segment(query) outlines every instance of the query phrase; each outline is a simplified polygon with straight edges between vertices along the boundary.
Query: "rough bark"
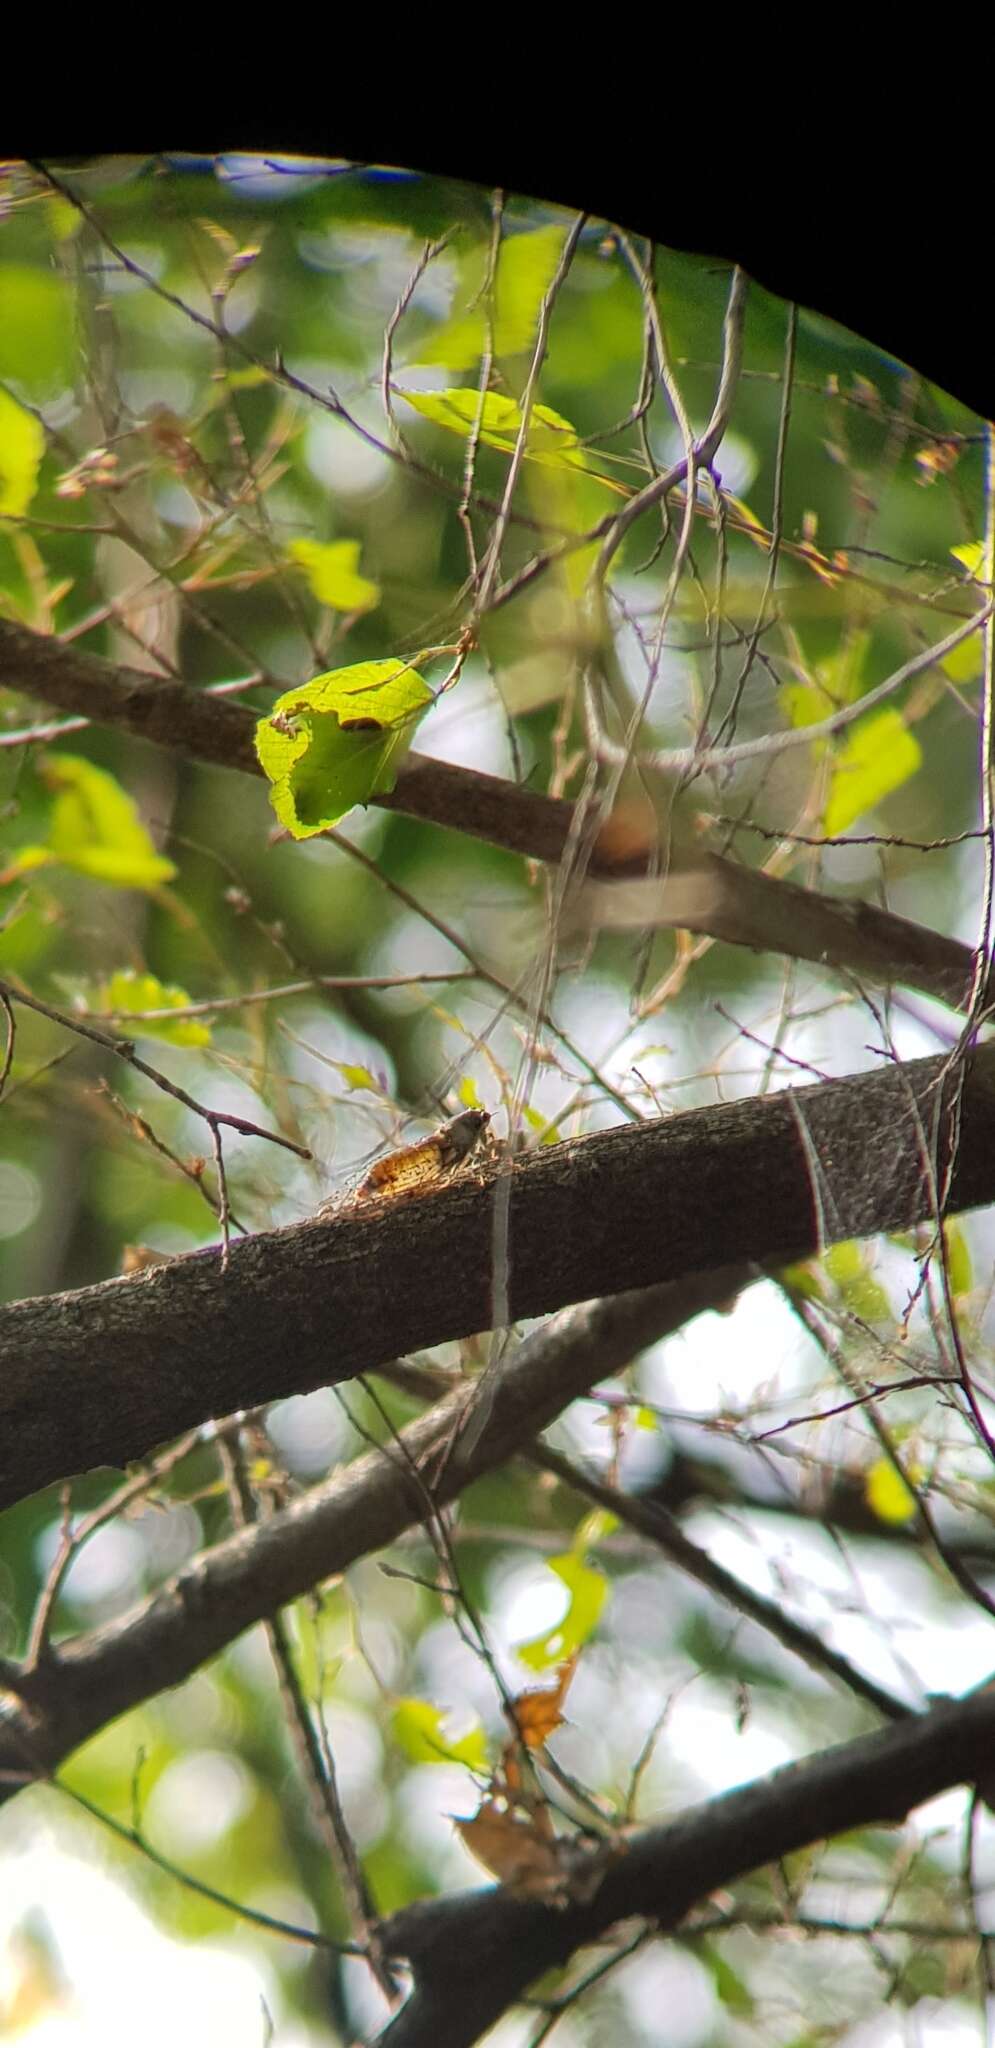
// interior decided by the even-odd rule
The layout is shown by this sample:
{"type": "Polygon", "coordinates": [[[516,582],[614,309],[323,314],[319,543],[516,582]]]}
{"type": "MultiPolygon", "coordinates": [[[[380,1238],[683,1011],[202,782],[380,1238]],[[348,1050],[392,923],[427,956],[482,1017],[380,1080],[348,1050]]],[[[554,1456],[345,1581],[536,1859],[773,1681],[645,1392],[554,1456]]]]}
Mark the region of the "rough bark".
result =
{"type": "Polygon", "coordinates": [[[217,1248],[201,1251],[144,1274],[0,1308],[0,1506],[84,1468],[125,1463],[208,1418],[346,1379],[409,1351],[513,1323],[570,1304],[748,1260],[763,1268],[801,1257],[839,1240],[906,1229],[935,1215],[951,1141],[951,1115],[959,1099],[960,1125],[947,1206],[953,1211],[977,1206],[995,1197],[995,1049],[985,1049],[963,1068],[939,1057],[584,1137],[447,1185],[266,1233],[233,1244],[227,1271],[217,1248]]]}

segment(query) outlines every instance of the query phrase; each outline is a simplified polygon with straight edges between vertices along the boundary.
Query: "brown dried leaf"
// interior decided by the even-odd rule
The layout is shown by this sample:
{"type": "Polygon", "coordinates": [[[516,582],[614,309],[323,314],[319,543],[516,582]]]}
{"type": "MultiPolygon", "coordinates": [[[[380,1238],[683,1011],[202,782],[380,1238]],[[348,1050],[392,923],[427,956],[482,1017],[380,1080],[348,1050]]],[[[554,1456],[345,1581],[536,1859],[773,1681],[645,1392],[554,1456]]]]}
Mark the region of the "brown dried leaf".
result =
{"type": "Polygon", "coordinates": [[[556,1684],[551,1688],[529,1689],[516,1696],[510,1707],[520,1738],[529,1751],[539,1750],[563,1721],[562,1704],[576,1668],[577,1658],[576,1654],[558,1668],[556,1684]]]}

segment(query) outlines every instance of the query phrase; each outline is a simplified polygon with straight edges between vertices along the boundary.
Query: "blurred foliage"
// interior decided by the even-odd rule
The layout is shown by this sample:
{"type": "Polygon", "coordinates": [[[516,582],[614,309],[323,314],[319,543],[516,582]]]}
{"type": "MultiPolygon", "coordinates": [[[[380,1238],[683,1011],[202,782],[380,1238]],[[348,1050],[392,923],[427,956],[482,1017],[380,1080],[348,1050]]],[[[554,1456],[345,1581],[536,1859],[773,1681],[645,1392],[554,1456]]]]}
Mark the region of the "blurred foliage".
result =
{"type": "MultiPolygon", "coordinates": [[[[632,1114],[656,1115],[799,1078],[855,1068],[886,1029],[900,1051],[933,1045],[924,1015],[874,1017],[832,975],[678,934],[569,930],[550,959],[550,878],[505,849],[373,808],[421,711],[420,749],[561,796],[581,791],[590,756],[581,676],[603,626],[585,608],[599,543],[582,540],[683,449],[666,393],[648,379],[645,257],[606,223],[589,220],[561,277],[570,221],[554,206],[375,168],[173,158],[98,163],[67,178],[83,206],[14,165],[0,172],[0,611],[123,664],[231,693],[257,716],[280,824],[318,836],[296,845],[274,826],[265,785],[45,711],[8,687],[0,698],[1,972],[55,1006],[136,1038],[184,1090],[308,1146],[314,1167],[251,1138],[225,1144],[234,1213],[247,1230],[301,1218],[384,1148],[468,1105],[544,1145],[632,1114]],[[495,574],[521,591],[467,626],[528,404],[521,473],[495,574]],[[329,686],[404,676],[373,743],[329,686]],[[546,354],[529,393],[537,326],[556,279],[546,354]]],[[[513,1690],[535,1669],[579,1655],[558,1756],[602,1816],[650,1818],[866,1725],[866,1715],[610,1521],[576,1529],[577,1501],[516,1465],[474,1486],[459,1510],[460,1629],[424,1532],[413,1532],[389,1578],[368,1561],[292,1619],[302,1684],[326,1709],[347,1809],[381,1910],[479,1875],[446,1817],[471,1801],[507,1724],[465,1615],[482,1617],[513,1690]]],[[[711,477],[700,476],[680,559],[681,495],[634,523],[611,566],[607,722],[617,734],[639,707],[648,745],[683,746],[700,731],[787,732],[854,702],[951,625],[984,565],[981,423],[900,365],[802,310],[785,409],[787,309],[753,288],[733,413],[711,477]]],[[[763,1509],[691,1503],[693,1532],[865,1660],[940,1691],[951,1591],[910,1548],[918,1490],[943,1514],[992,1522],[985,1470],[959,1417],[928,1389],[939,1315],[926,1244],[844,1245],[791,1277],[791,1341],[708,1324],[724,1363],[690,1393],[680,1338],[569,1414],[562,1440],[616,1477],[664,1490],[674,1454],[719,1442],[734,1493],[748,1451],[816,1505],[843,1472],[878,1523],[840,1561],[832,1541],[763,1509]],[[859,1590],[860,1561],[903,1536],[882,1567],[894,1597],[859,1590]],[[881,1422],[869,1392],[901,1380],[881,1422]]],[[[747,862],[971,936],[981,857],[955,839],[974,825],[978,642],[842,733],[674,795],[692,830],[747,862]]],[[[216,1240],[216,1186],[205,1127],[180,1103],[44,1017],[22,1010],[2,1117],[0,1283],[7,1298],[83,1285],[118,1272],[128,1246],[170,1256],[216,1240]]],[[[251,1637],[182,1689],[127,1713],[71,1759],[64,1782],[220,1891],[341,1937],[349,1920],[298,1775],[264,1642],[251,1637]]],[[[652,1980],[652,1999],[694,1997],[702,2042],[766,2038],[769,1996],[779,2041],[842,2038],[871,2005],[970,1996],[949,1944],[890,1938],[891,1975],[828,1967],[814,1921],[842,1896],[861,1925],[892,1906],[941,1924],[960,1848],[938,1829],[910,1858],[883,1832],[839,1843],[720,1902],[652,1980]],[[780,1946],[773,1988],[749,1913],[814,1930],[780,1946]]],[[[79,1550],[53,1609],[57,1640],[120,1614],[230,1528],[229,1492],[205,1441],[79,1550]]],[[[415,1411],[407,1397],[356,1388],[282,1405],[249,1471],[259,1501],[276,1505],[415,1411]]],[[[661,249],[652,275],[671,376],[696,433],[714,401],[729,277],[713,263],[661,249]]],[[[22,1652],[63,1523],[56,1489],[4,1517],[0,1586],[3,1650],[22,1652]]],[[[231,1915],[37,1792],[47,1823],[105,1858],[186,1941],[231,1932],[231,1915]]],[[[283,2006],[322,2041],[355,2009],[339,1966],[267,1946],[283,2006]]],[[[593,2039],[653,2040],[643,1953],[589,1995],[593,2039]]],[[[990,1236],[971,1219],[947,1230],[948,1281],[981,1357],[990,1236]]],[[[74,1481],[75,1518],[111,1499],[120,1474],[74,1481]]],[[[445,1351],[445,1364],[481,1365],[480,1344],[445,1351]]],[[[879,1933],[845,1945],[880,1962],[879,1933]]]]}

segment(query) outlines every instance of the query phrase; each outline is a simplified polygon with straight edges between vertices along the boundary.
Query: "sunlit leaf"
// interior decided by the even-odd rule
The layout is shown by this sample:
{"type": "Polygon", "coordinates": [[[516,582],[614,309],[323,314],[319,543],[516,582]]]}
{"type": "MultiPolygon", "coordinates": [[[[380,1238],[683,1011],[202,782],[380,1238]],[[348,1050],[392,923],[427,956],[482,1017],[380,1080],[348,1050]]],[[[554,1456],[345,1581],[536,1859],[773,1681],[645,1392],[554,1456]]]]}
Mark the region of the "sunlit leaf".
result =
{"type": "Polygon", "coordinates": [[[822,1267],[837,1289],[845,1305],[851,1312],[867,1322],[882,1322],[890,1320],[891,1310],[886,1294],[870,1273],[867,1253],[861,1245],[848,1239],[828,1249],[822,1259],[822,1267]]]}
{"type": "Polygon", "coordinates": [[[835,836],[916,773],[922,764],[922,749],[896,709],[888,706],[860,721],[850,732],[835,757],[823,823],[827,836],[835,836]]]}
{"type": "MultiPolygon", "coordinates": [[[[864,1489],[865,1500],[872,1513],[882,1522],[898,1525],[908,1521],[916,1514],[916,1497],[910,1487],[888,1458],[883,1456],[873,1463],[867,1472],[864,1489]]],[[[917,1484],[924,1476],[921,1467],[909,1466],[909,1476],[917,1484]]]]}
{"type": "Polygon", "coordinates": [[[68,199],[57,193],[53,193],[46,201],[46,215],[56,241],[63,242],[73,238],[83,226],[83,216],[79,209],[68,199]]]}
{"type": "Polygon", "coordinates": [[[144,1019],[134,1013],[165,1008],[185,1008],[192,1000],[182,987],[163,983],[150,973],[140,973],[130,970],[119,970],[93,993],[92,1009],[113,1013],[130,1036],[150,1036],[188,1047],[202,1047],[211,1043],[211,1029],[202,1018],[177,1019],[174,1023],[164,1019],[144,1019]]]}
{"type": "Polygon", "coordinates": [[[362,663],[329,672],[282,695],[256,729],[256,753],[271,784],[271,802],[281,822],[295,839],[305,838],[333,826],[354,805],[367,803],[374,792],[391,789],[418,720],[434,701],[421,675],[396,658],[362,663]]]}
{"type": "Polygon", "coordinates": [[[340,1074],[349,1090],[368,1090],[379,1095],[383,1092],[375,1077],[369,1069],[359,1064],[335,1061],[330,1059],[328,1063],[340,1074]]]}
{"type": "Polygon", "coordinates": [[[45,450],[45,433],[40,421],[4,390],[0,388],[0,516],[18,517],[26,511],[36,491],[40,466],[45,450]]]}
{"type": "Polygon", "coordinates": [[[395,1738],[411,1761],[417,1763],[460,1763],[477,1772],[486,1772],[489,1763],[486,1736],[479,1722],[460,1738],[452,1739],[444,1733],[446,1725],[452,1717],[426,1701],[410,1697],[398,1701],[391,1716],[395,1738]]]}
{"type": "Polygon", "coordinates": [[[72,386],[79,366],[73,296],[66,280],[44,269],[8,262],[3,271],[3,309],[0,321],[0,378],[22,385],[29,391],[41,395],[72,386]]]}
{"type": "MultiPolygon", "coordinates": [[[[433,393],[405,390],[400,394],[410,406],[431,422],[469,439],[480,416],[479,438],[485,444],[505,453],[513,453],[522,424],[522,412],[516,401],[493,391],[482,395],[474,389],[459,387],[433,393]]],[[[592,462],[587,450],[581,446],[577,430],[563,416],[541,403],[531,408],[524,452],[529,461],[555,468],[591,471],[592,462]]],[[[607,488],[627,496],[625,488],[611,480],[598,477],[607,488]]]]}
{"type": "Polygon", "coordinates": [[[476,1083],[471,1075],[464,1075],[460,1083],[458,1091],[458,1099],[464,1108],[481,1109],[482,1105],[476,1083]]]}
{"type": "Polygon", "coordinates": [[[821,1300],[826,1298],[826,1289],[818,1261],[806,1260],[789,1265],[781,1270],[781,1278],[785,1286],[803,1299],[821,1300]]]}
{"type": "Polygon", "coordinates": [[[815,685],[798,683],[785,685],[778,695],[778,706],[788,717],[792,725],[798,728],[817,723],[829,715],[834,708],[821,688],[815,685]]]}
{"type": "Polygon", "coordinates": [[[525,1122],[538,1134],[543,1145],[551,1145],[560,1141],[560,1130],[556,1120],[551,1120],[530,1105],[524,1105],[522,1113],[525,1122]]]}
{"type": "Polygon", "coordinates": [[[618,1517],[608,1510],[597,1508],[583,1517],[576,1530],[571,1548],[575,1555],[584,1556],[591,1547],[615,1531],[620,1526],[618,1517]]]}
{"type": "Polygon", "coordinates": [[[952,546],[949,553],[962,564],[971,576],[978,576],[983,573],[985,558],[985,542],[979,541],[952,546]]]}
{"type": "Polygon", "coordinates": [[[604,1575],[572,1551],[564,1555],[548,1559],[549,1567],[567,1588],[569,1600],[566,1612],[558,1623],[541,1635],[517,1647],[517,1656],[531,1669],[541,1670],[570,1658],[587,1640],[597,1625],[608,1593],[608,1582],[604,1575]]]}
{"type": "Polygon", "coordinates": [[[50,814],[47,840],[19,849],[7,871],[7,876],[47,865],[62,865],[101,881],[127,888],[152,889],[176,876],[175,864],[157,852],[132,800],[112,775],[84,758],[61,754],[47,756],[39,769],[44,781],[57,792],[50,814]]]}
{"type": "Polygon", "coordinates": [[[967,1239],[961,1222],[949,1217],[943,1224],[943,1231],[948,1277],[951,1293],[956,1297],[962,1297],[970,1293],[973,1283],[973,1264],[967,1239]]]}
{"type": "Polygon", "coordinates": [[[974,681],[982,672],[984,664],[984,643],[981,634],[973,634],[952,649],[939,664],[946,676],[955,684],[965,685],[974,681]]]}
{"type": "Polygon", "coordinates": [[[365,611],[377,607],[381,598],[380,586],[358,573],[360,542],[351,538],[324,543],[306,539],[290,541],[287,548],[288,556],[304,569],[313,594],[324,606],[348,613],[365,611]]]}
{"type": "MultiPolygon", "coordinates": [[[[565,229],[556,226],[506,236],[501,243],[495,274],[492,330],[494,353],[498,358],[523,352],[533,347],[542,301],[557,268],[565,240],[565,229]]],[[[487,318],[483,304],[448,321],[430,340],[418,344],[409,358],[421,364],[443,364],[452,369],[465,369],[481,361],[487,338],[487,318]]],[[[483,283],[483,261],[478,254],[468,295],[476,296],[483,283]]]]}
{"type": "Polygon", "coordinates": [[[255,388],[270,381],[272,373],[265,365],[248,365],[228,370],[225,374],[224,383],[227,388],[235,390],[255,388]]]}

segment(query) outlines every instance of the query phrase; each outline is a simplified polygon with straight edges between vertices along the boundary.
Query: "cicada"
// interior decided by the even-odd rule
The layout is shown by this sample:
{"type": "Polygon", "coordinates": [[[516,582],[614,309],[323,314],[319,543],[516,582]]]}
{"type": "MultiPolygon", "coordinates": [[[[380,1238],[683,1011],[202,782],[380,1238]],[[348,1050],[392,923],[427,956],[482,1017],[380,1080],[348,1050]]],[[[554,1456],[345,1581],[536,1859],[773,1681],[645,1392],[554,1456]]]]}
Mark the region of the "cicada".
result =
{"type": "Polygon", "coordinates": [[[375,1197],[390,1197],[441,1179],[462,1163],[476,1147],[490,1121],[489,1112],[470,1108],[446,1122],[424,1139],[398,1150],[377,1162],[355,1192],[355,1201],[367,1201],[375,1197]]]}

